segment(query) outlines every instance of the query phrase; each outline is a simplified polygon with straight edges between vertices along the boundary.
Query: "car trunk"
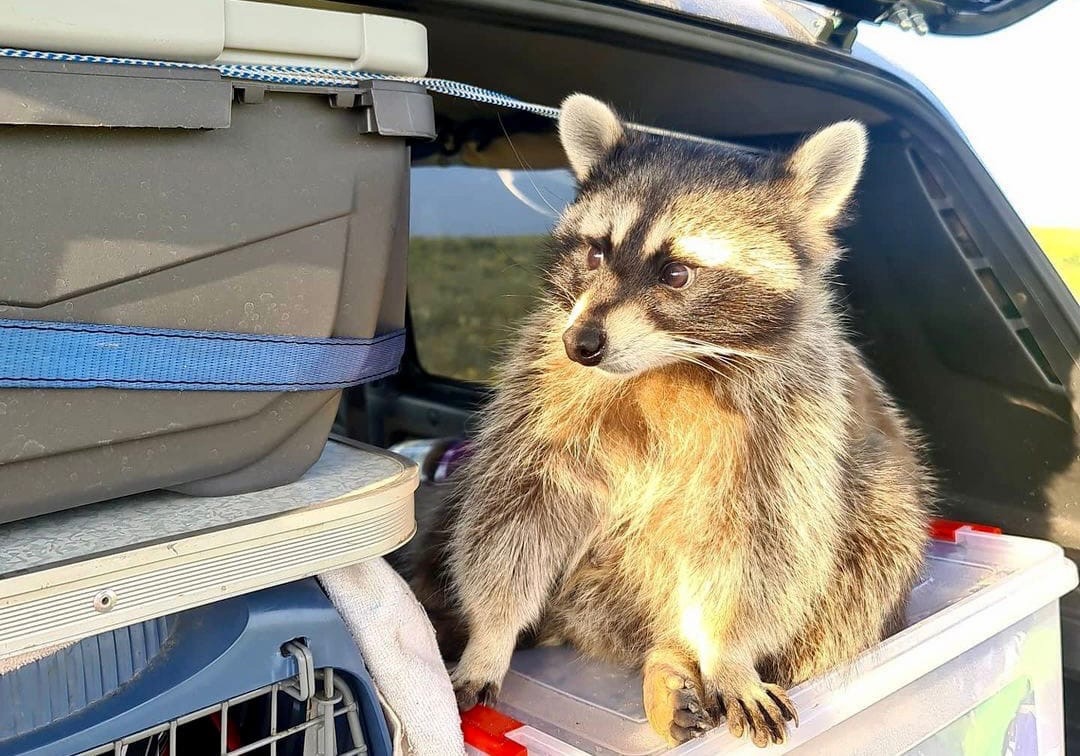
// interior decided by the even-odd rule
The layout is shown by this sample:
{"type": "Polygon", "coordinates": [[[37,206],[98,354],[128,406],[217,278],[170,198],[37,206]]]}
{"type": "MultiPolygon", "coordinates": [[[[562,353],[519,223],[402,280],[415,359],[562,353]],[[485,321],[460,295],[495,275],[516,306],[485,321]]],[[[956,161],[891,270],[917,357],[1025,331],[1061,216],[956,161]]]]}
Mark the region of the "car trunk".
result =
{"type": "MultiPolygon", "coordinates": [[[[531,102],[555,105],[570,91],[583,91],[609,101],[637,122],[769,149],[790,146],[798,137],[838,119],[859,118],[870,127],[872,148],[858,196],[857,220],[842,232],[848,251],[838,276],[855,338],[922,433],[941,482],[940,511],[947,516],[999,525],[1008,533],[1049,539],[1080,551],[1080,473],[1076,445],[1077,358],[1080,308],[955,126],[932,99],[897,76],[844,53],[734,29],[709,21],[656,14],[631,4],[481,0],[449,4],[419,1],[387,6],[428,26],[432,74],[493,89],[531,102]]],[[[463,433],[470,412],[483,401],[484,387],[438,377],[421,369],[413,349],[413,363],[393,382],[352,392],[346,425],[351,433],[387,443],[409,436],[463,433]]],[[[554,159],[551,122],[448,98],[437,98],[436,111],[443,125],[444,141],[426,154],[448,162],[460,158],[455,146],[471,139],[496,167],[542,166],[554,159]]],[[[1080,675],[1080,603],[1074,594],[1064,600],[1066,668],[1080,675]]]]}

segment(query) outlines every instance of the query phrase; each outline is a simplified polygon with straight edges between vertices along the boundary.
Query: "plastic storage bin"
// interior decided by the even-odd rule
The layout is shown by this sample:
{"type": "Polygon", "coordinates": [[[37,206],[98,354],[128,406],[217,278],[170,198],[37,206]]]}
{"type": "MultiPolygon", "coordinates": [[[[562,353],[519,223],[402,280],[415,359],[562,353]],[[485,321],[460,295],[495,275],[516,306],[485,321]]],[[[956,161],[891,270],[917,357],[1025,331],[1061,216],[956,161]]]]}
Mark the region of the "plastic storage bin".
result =
{"type": "MultiPolygon", "coordinates": [[[[1041,541],[977,532],[965,527],[954,533],[955,541],[933,541],[925,575],[913,593],[908,610],[909,627],[862,655],[851,665],[791,690],[802,721],[783,746],[769,746],[768,753],[829,754],[1064,754],[1061,651],[1058,599],[1077,585],[1076,568],[1056,545],[1041,541]]],[[[473,753],[511,753],[515,743],[525,745],[529,756],[556,754],[761,754],[748,740],[736,740],[722,726],[698,740],[669,751],[649,727],[642,708],[640,675],[580,658],[570,648],[542,648],[516,653],[497,708],[512,719],[501,724],[494,748],[474,742],[473,753]]]]}
{"type": "Polygon", "coordinates": [[[308,579],[100,635],[0,677],[0,755],[57,756],[137,753],[199,756],[234,753],[259,741],[275,742],[278,755],[367,753],[373,756],[391,755],[390,737],[375,689],[346,627],[316,581],[308,579]],[[333,729],[325,725],[328,710],[332,710],[333,729]]]}
{"type": "MultiPolygon", "coordinates": [[[[376,80],[348,90],[225,80],[216,70],[0,59],[0,318],[313,337],[369,337],[403,327],[408,216],[409,137],[432,137],[434,130],[430,97],[412,84],[376,80]]],[[[252,392],[0,388],[4,437],[0,441],[0,523],[160,487],[201,495],[220,495],[260,489],[293,481],[317,459],[335,416],[339,391],[252,392]]],[[[0,45],[209,60],[223,58],[265,61],[278,51],[292,62],[322,62],[324,57],[362,65],[374,55],[396,73],[416,74],[427,66],[423,29],[410,21],[256,3],[215,0],[93,3],[17,0],[0,13],[0,45]]]]}

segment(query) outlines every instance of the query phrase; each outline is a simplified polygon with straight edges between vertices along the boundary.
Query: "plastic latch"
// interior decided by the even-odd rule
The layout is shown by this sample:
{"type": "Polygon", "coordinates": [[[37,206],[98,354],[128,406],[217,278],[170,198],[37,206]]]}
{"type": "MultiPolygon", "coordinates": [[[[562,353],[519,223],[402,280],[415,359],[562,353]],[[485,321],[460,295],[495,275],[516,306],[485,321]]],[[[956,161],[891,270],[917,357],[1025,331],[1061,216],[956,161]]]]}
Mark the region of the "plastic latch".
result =
{"type": "Polygon", "coordinates": [[[360,133],[373,133],[385,136],[428,139],[434,139],[437,133],[431,96],[422,87],[409,83],[376,80],[360,82],[357,91],[361,108],[358,126],[360,133]]]}
{"type": "Polygon", "coordinates": [[[523,724],[501,713],[482,705],[478,705],[460,715],[465,744],[488,756],[527,756],[528,752],[526,747],[509,739],[506,734],[511,731],[521,728],[523,724]]]}
{"type": "Polygon", "coordinates": [[[295,640],[285,644],[282,649],[283,655],[293,658],[297,665],[297,675],[283,683],[281,689],[299,702],[306,702],[315,694],[315,671],[313,655],[304,642],[295,640]]]}
{"type": "Polygon", "coordinates": [[[935,518],[930,521],[930,534],[932,538],[943,541],[956,542],[957,538],[957,531],[966,528],[973,531],[1000,535],[1003,531],[999,527],[975,523],[947,519],[935,518]]]}

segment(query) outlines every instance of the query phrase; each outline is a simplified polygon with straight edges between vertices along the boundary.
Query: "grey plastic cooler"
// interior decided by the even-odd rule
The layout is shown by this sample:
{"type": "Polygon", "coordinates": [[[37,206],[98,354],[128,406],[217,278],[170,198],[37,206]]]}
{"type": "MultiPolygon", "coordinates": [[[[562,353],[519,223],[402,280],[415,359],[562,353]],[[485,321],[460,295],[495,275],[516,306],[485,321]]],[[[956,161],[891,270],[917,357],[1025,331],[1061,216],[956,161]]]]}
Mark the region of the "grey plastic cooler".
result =
{"type": "MultiPolygon", "coordinates": [[[[229,81],[213,69],[174,69],[0,58],[0,318],[318,337],[369,337],[403,327],[408,213],[409,138],[434,136],[431,102],[425,90],[410,84],[377,80],[349,90],[229,81]]],[[[160,487],[201,495],[223,495],[279,485],[298,478],[320,455],[338,405],[339,391],[271,393],[94,389],[0,389],[0,523],[160,487]]],[[[394,47],[391,59],[407,69],[427,65],[422,44],[412,65],[393,24],[412,22],[350,14],[281,7],[283,28],[267,30],[267,5],[225,2],[230,33],[244,45],[259,46],[240,35],[249,5],[264,47],[256,59],[290,32],[317,48],[320,30],[342,28],[341,19],[366,18],[366,44],[376,52],[372,31],[387,30],[394,47]]],[[[28,46],[27,31],[11,18],[0,20],[0,46],[28,46]]],[[[25,7],[43,12],[60,1],[35,2],[25,7]]],[[[289,48],[290,61],[306,62],[289,48]]]]}

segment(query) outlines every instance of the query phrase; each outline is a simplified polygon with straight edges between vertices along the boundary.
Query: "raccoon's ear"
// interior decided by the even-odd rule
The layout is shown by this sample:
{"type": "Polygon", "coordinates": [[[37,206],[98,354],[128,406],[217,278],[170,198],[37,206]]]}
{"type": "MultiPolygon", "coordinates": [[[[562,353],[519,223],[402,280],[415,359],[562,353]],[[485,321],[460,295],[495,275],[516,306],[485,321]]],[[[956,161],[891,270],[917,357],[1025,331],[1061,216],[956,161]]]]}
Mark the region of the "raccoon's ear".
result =
{"type": "Polygon", "coordinates": [[[563,101],[559,121],[560,139],[572,169],[579,180],[583,180],[604,155],[620,141],[624,134],[624,128],[619,118],[612,109],[599,100],[584,94],[572,94],[563,101]]]}
{"type": "Polygon", "coordinates": [[[866,128],[858,121],[843,121],[824,128],[807,139],[788,159],[788,168],[795,179],[797,191],[804,197],[812,214],[818,219],[825,222],[835,221],[842,213],[857,184],[868,151],[866,128]]]}

